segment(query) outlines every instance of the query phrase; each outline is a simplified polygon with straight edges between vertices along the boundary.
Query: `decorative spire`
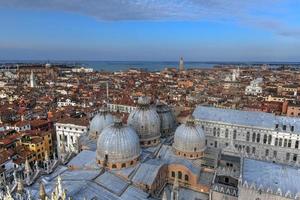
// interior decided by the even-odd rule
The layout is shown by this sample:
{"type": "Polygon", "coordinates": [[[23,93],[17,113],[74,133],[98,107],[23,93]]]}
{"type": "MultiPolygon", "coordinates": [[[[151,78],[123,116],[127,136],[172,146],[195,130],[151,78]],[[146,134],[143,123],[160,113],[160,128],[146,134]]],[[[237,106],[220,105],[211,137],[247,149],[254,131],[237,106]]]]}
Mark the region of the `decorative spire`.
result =
{"type": "Polygon", "coordinates": [[[4,200],[14,200],[14,198],[13,198],[9,187],[7,185],[6,188],[6,193],[4,197],[4,200]]]}
{"type": "Polygon", "coordinates": [[[45,151],[45,161],[49,162],[48,161],[50,160],[49,156],[48,151],[45,151]]]}
{"type": "Polygon", "coordinates": [[[167,198],[167,194],[165,190],[164,190],[162,198],[162,200],[169,200],[167,198]]]}
{"type": "Polygon", "coordinates": [[[36,159],[35,164],[35,170],[38,171],[39,171],[38,161],[36,159]]]}
{"type": "Polygon", "coordinates": [[[171,199],[174,200],[178,200],[179,198],[179,185],[178,178],[178,174],[177,172],[174,180],[172,191],[171,194],[171,199]]]}
{"type": "Polygon", "coordinates": [[[64,191],[63,192],[62,181],[60,174],[57,179],[57,183],[58,195],[61,196],[62,196],[64,191]]]}
{"type": "Polygon", "coordinates": [[[17,192],[20,193],[20,194],[24,192],[24,188],[23,181],[20,179],[18,179],[17,184],[17,192]]]}
{"type": "Polygon", "coordinates": [[[44,185],[41,181],[40,183],[39,186],[39,196],[41,200],[46,200],[46,193],[44,185]]]}
{"type": "Polygon", "coordinates": [[[29,163],[28,159],[26,157],[25,166],[25,172],[27,173],[31,173],[32,171],[32,170],[29,163]]]}

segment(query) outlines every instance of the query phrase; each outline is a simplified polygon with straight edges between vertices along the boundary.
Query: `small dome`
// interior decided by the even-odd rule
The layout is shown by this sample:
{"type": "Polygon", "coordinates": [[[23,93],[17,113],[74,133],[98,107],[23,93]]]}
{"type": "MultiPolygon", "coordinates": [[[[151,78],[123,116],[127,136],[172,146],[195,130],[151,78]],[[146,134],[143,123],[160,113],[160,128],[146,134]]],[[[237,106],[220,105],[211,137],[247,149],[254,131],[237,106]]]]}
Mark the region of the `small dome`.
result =
{"type": "Polygon", "coordinates": [[[205,135],[202,129],[198,124],[197,126],[193,120],[189,120],[184,124],[180,125],[175,131],[173,147],[175,150],[179,152],[178,154],[180,155],[180,152],[192,158],[199,157],[203,153],[206,148],[205,141],[205,135]]]}
{"type": "Polygon", "coordinates": [[[132,126],[137,132],[140,138],[141,144],[142,145],[152,146],[157,144],[159,143],[160,133],[160,118],[158,114],[155,109],[150,107],[149,102],[146,97],[140,97],[138,102],[139,102],[137,109],[133,110],[130,114],[128,118],[128,124],[132,126]]]}
{"type": "Polygon", "coordinates": [[[109,125],[113,124],[114,120],[113,116],[104,108],[102,108],[99,113],[94,116],[90,123],[90,136],[91,134],[95,135],[99,135],[102,131],[103,129],[109,125]]]}
{"type": "Polygon", "coordinates": [[[175,129],[176,125],[176,121],[172,111],[168,106],[160,102],[159,101],[156,105],[156,110],[159,115],[161,123],[161,127],[160,125],[162,136],[166,136],[173,132],[175,129]]]}
{"type": "Polygon", "coordinates": [[[105,161],[108,163],[124,163],[135,160],[139,157],[141,152],[139,143],[139,139],[134,129],[129,126],[125,126],[119,121],[105,128],[104,129],[98,139],[97,144],[97,160],[101,162],[105,161]]]}

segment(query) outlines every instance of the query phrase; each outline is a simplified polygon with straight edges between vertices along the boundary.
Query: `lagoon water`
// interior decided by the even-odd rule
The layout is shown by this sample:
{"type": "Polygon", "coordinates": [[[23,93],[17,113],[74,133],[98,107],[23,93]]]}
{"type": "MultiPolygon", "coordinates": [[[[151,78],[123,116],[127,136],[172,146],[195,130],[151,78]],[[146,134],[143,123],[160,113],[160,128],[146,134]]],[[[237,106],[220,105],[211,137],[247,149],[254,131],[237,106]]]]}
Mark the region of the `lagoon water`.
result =
{"type": "MultiPolygon", "coordinates": [[[[79,65],[81,66],[90,67],[98,71],[116,71],[125,70],[131,68],[135,68],[144,69],[150,71],[158,71],[163,69],[167,67],[174,67],[178,69],[179,61],[50,61],[50,63],[59,64],[79,65]]],[[[297,65],[299,68],[299,62],[291,63],[293,62],[287,63],[280,63],[272,62],[274,63],[260,62],[193,62],[185,61],[184,65],[186,69],[193,68],[211,68],[214,66],[219,65],[240,64],[244,65],[259,64],[269,64],[279,66],[277,65],[284,64],[297,65]]],[[[46,63],[46,61],[28,60],[23,61],[23,60],[8,61],[2,60],[0,64],[11,63],[46,63]]]]}

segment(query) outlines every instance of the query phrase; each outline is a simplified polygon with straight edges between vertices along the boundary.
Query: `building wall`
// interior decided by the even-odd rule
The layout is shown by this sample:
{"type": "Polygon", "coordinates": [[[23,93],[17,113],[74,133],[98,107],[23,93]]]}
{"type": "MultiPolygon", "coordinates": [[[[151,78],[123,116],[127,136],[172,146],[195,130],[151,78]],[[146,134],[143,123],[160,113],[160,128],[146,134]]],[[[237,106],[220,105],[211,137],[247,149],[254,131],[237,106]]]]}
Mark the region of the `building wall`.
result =
{"type": "Polygon", "coordinates": [[[211,200],[238,200],[238,197],[233,196],[225,194],[220,192],[214,191],[212,191],[211,196],[211,200]]]}
{"type": "Polygon", "coordinates": [[[272,160],[279,163],[298,164],[300,163],[300,139],[299,134],[289,131],[290,127],[285,127],[286,131],[281,130],[283,129],[278,128],[278,130],[274,129],[267,129],[256,127],[248,127],[239,125],[227,124],[220,122],[212,122],[208,121],[198,120],[198,122],[202,127],[206,135],[207,143],[207,147],[219,148],[223,148],[229,145],[232,139],[235,147],[241,152],[247,153],[247,154],[263,160],[272,160]]]}
{"type": "Polygon", "coordinates": [[[88,128],[87,126],[81,126],[73,124],[68,124],[56,123],[55,126],[57,142],[57,152],[59,157],[60,155],[60,147],[62,146],[62,142],[64,142],[66,149],[66,151],[71,151],[77,153],[79,150],[78,140],[81,135],[87,134],[88,128]]]}
{"type": "Polygon", "coordinates": [[[300,107],[298,106],[289,106],[287,107],[287,111],[286,115],[289,116],[296,117],[300,117],[300,107]]]}

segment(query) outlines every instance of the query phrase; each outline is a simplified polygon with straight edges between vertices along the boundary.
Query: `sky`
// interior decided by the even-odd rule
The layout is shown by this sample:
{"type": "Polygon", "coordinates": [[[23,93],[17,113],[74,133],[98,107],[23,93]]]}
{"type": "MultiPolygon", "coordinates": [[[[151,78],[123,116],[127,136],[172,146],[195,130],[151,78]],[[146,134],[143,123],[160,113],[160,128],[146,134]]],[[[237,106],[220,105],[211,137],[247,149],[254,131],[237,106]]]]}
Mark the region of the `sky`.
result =
{"type": "Polygon", "coordinates": [[[245,61],[300,62],[300,0],[48,0],[0,0],[0,60],[104,60],[127,61],[177,61],[181,55],[188,61],[245,61]]]}

